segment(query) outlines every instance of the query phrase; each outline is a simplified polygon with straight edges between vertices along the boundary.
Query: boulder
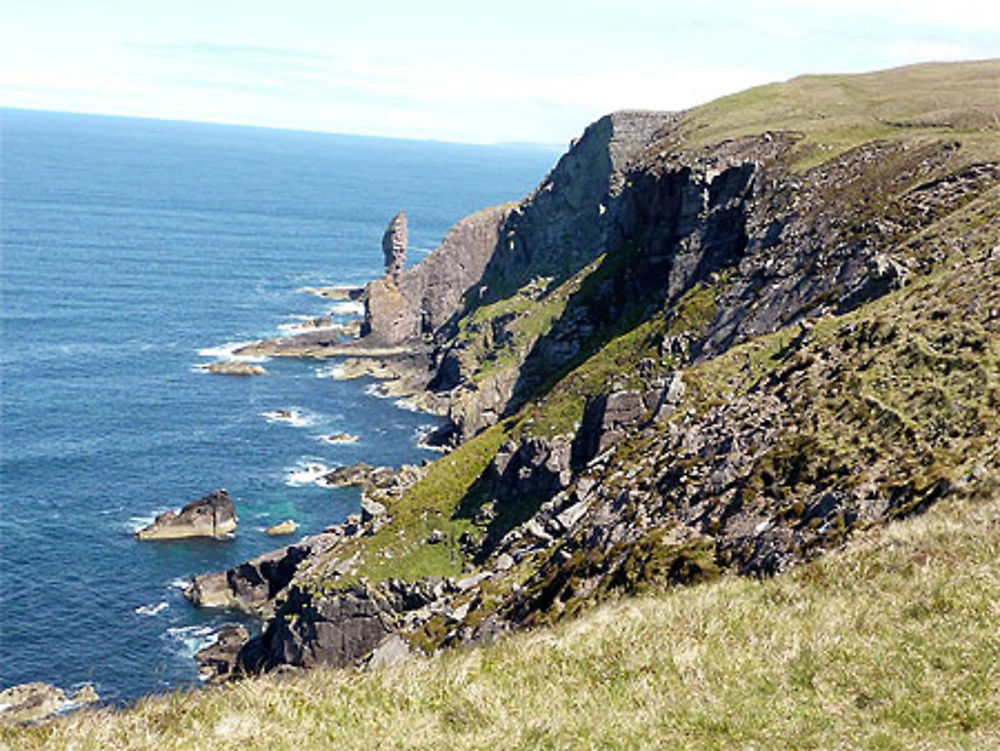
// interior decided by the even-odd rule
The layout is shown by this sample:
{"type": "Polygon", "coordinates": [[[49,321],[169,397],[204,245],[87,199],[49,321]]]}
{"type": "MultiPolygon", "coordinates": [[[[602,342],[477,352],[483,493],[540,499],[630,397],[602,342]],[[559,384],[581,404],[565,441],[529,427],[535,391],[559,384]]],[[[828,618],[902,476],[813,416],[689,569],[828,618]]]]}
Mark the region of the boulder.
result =
{"type": "Polygon", "coordinates": [[[270,536],[277,536],[293,534],[298,528],[298,524],[293,519],[289,519],[272,526],[265,530],[265,533],[270,536]]]}
{"type": "Polygon", "coordinates": [[[178,511],[170,510],[158,516],[153,523],[136,533],[136,537],[141,540],[174,539],[197,537],[223,538],[236,530],[238,520],[234,502],[223,488],[186,505],[178,511]]]}
{"type": "Polygon", "coordinates": [[[646,407],[642,394],[633,390],[623,390],[599,395],[589,401],[585,409],[582,426],[574,441],[573,458],[574,464],[581,466],[623,438],[628,430],[638,424],[646,413],[646,407]]]}

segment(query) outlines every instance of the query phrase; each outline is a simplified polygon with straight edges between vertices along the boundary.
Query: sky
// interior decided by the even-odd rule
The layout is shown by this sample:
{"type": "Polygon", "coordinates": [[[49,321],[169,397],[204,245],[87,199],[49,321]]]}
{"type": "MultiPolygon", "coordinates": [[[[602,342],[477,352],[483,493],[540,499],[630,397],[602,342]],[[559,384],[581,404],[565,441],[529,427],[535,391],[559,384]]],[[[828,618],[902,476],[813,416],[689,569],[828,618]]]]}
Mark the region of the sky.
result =
{"type": "Polygon", "coordinates": [[[989,0],[511,0],[496,2],[441,0],[271,0],[0,0],[0,107],[59,110],[476,143],[517,142],[564,144],[600,115],[623,108],[679,110],[755,85],[809,73],[862,72],[918,62],[1000,57],[1000,2],[989,0]]]}

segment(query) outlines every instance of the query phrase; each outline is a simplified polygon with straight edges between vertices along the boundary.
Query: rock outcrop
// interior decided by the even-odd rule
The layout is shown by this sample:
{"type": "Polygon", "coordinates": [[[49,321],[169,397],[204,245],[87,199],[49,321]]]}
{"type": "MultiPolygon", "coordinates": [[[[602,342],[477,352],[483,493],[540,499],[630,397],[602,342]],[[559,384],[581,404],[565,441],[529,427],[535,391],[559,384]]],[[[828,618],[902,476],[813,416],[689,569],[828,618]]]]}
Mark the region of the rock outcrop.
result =
{"type": "Polygon", "coordinates": [[[198,651],[195,655],[199,668],[199,674],[202,679],[214,683],[223,683],[234,677],[237,671],[239,654],[250,639],[249,633],[243,626],[235,625],[227,625],[219,629],[215,634],[216,638],[212,644],[198,651]]]}
{"type": "Polygon", "coordinates": [[[233,533],[237,527],[238,519],[234,502],[224,488],[186,505],[178,511],[169,511],[157,516],[154,522],[136,533],[136,537],[141,540],[159,540],[198,537],[224,538],[233,533]]]}
{"type": "Polygon", "coordinates": [[[400,276],[405,268],[408,245],[408,224],[405,211],[400,210],[391,220],[382,238],[382,247],[385,265],[386,277],[394,282],[398,282],[400,276]]]}
{"type": "Polygon", "coordinates": [[[222,572],[197,575],[184,591],[185,597],[197,606],[213,608],[229,608],[251,613],[258,613],[270,606],[273,599],[292,579],[298,568],[312,553],[328,548],[337,540],[336,536],[320,535],[304,539],[298,543],[269,552],[222,572]]]}
{"type": "Polygon", "coordinates": [[[36,723],[62,712],[99,701],[100,698],[90,683],[80,688],[70,699],[61,688],[40,682],[33,682],[10,687],[0,692],[0,725],[36,723]]]}
{"type": "MultiPolygon", "coordinates": [[[[1000,302],[1000,156],[987,120],[977,136],[942,122],[912,138],[909,129],[888,140],[869,140],[862,127],[854,144],[823,140],[828,117],[822,113],[798,129],[769,130],[754,118],[736,135],[705,136],[714,125],[695,113],[615,113],[592,124],[527,200],[467,217],[423,263],[369,284],[361,346],[414,347],[428,358],[411,364],[449,414],[456,450],[438,465],[398,472],[362,466],[335,471],[327,482],[363,488],[362,510],[331,530],[330,545],[305,551],[289,576],[273,577],[252,596],[274,611],[261,636],[247,643],[239,660],[246,668],[370,662],[417,647],[428,649],[556,620],[612,593],[700,581],[725,570],[752,576],[773,575],[845,541],[853,531],[918,511],[950,493],[991,493],[999,486],[1000,302]],[[461,565],[461,578],[394,579],[406,572],[453,573],[461,565]]],[[[774,96],[775,118],[787,116],[779,85],[774,96]]]]}

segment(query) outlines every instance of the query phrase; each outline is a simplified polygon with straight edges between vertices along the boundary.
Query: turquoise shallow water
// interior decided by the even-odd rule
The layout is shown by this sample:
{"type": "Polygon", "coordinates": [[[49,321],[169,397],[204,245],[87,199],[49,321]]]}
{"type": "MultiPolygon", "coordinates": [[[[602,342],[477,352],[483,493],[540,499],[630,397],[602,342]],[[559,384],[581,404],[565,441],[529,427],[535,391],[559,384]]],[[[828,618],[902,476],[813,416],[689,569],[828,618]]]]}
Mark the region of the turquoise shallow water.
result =
{"type": "Polygon", "coordinates": [[[306,464],[404,463],[430,456],[416,447],[417,432],[434,420],[372,395],[369,382],[342,382],[328,377],[331,362],[269,361],[267,377],[247,379],[206,374],[196,368],[225,344],[278,334],[279,326],[331,311],[335,304],[297,291],[305,285],[361,284],[381,272],[380,237],[388,219],[402,206],[408,211],[413,261],[435,246],[452,223],[474,209],[523,196],[539,181],[558,156],[554,150],[454,145],[169,122],[3,110],[0,137],[2,279],[0,309],[2,412],[0,423],[0,686],[36,679],[70,687],[88,680],[109,700],[121,700],[195,681],[193,655],[211,626],[233,618],[197,611],[182,599],[179,584],[195,573],[224,568],[275,546],[262,529],[292,516],[311,534],[358,508],[357,491],[324,489],[309,482],[306,464]],[[157,512],[180,505],[223,486],[236,498],[242,524],[233,540],[138,543],[130,533],[157,512]],[[292,407],[303,416],[297,425],[266,420],[262,413],[292,407]],[[318,437],[337,430],[362,436],[355,445],[330,445],[318,437]]]}

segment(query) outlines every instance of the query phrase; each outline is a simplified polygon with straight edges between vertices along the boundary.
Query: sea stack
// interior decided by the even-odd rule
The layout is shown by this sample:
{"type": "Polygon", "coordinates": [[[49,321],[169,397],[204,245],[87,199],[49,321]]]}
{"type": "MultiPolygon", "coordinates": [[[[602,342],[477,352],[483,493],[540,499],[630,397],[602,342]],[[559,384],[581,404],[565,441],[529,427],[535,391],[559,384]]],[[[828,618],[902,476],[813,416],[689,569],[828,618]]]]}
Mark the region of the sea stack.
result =
{"type": "Polygon", "coordinates": [[[171,510],[159,515],[153,523],[136,533],[136,537],[141,540],[172,539],[195,537],[207,537],[222,538],[236,530],[238,520],[234,502],[226,490],[221,489],[186,505],[178,511],[171,510]]]}
{"type": "Polygon", "coordinates": [[[405,267],[408,242],[408,225],[405,211],[401,209],[391,220],[382,238],[382,248],[385,261],[386,277],[398,282],[400,275],[405,267]]]}

